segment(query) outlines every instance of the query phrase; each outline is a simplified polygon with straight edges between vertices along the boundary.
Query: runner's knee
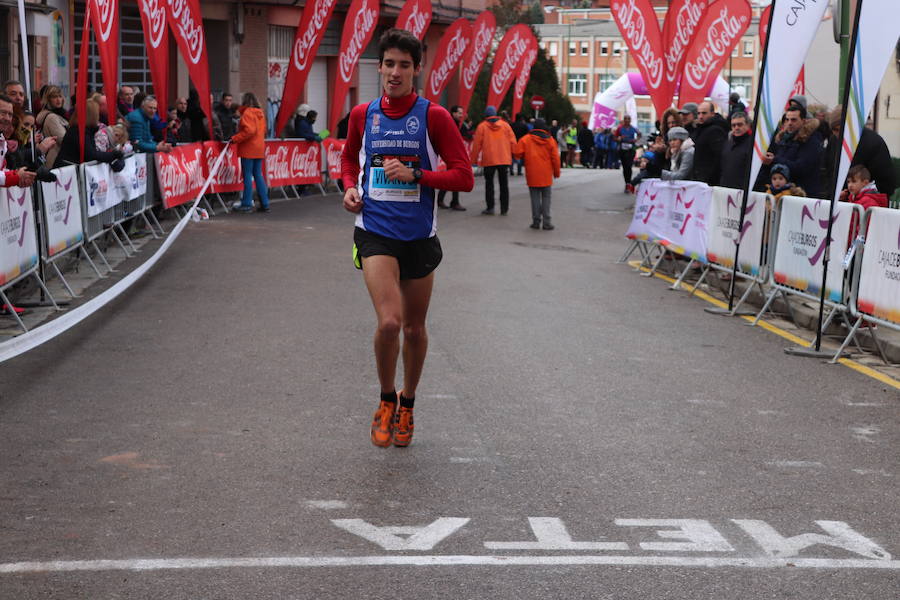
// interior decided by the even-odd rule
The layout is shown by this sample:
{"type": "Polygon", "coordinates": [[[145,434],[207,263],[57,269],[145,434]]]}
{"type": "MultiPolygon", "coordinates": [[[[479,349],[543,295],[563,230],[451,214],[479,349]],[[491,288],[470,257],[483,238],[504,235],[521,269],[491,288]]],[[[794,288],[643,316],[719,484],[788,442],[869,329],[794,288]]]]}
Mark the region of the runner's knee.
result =
{"type": "Polygon", "coordinates": [[[403,325],[404,341],[415,342],[423,340],[427,338],[426,328],[424,323],[407,323],[403,325]]]}
{"type": "Polygon", "coordinates": [[[378,327],[378,334],[382,336],[396,337],[399,336],[401,325],[401,321],[399,317],[393,316],[385,317],[379,320],[378,327]]]}

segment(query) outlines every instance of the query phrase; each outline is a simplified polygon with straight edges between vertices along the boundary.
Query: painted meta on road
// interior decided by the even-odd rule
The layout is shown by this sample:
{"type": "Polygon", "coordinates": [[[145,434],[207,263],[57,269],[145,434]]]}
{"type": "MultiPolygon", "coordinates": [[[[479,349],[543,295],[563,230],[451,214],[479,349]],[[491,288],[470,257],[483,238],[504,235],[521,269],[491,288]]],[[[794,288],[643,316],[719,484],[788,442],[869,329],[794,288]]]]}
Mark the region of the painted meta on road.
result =
{"type": "Polygon", "coordinates": [[[711,568],[717,567],[843,569],[879,569],[900,570],[900,562],[880,545],[841,521],[815,521],[815,531],[790,535],[780,532],[763,520],[733,519],[727,525],[741,537],[727,538],[707,520],[622,518],[614,519],[612,535],[591,541],[575,541],[562,520],[554,517],[531,517],[527,519],[533,539],[521,540],[510,539],[484,541],[477,554],[433,554],[434,549],[464,527],[471,527],[469,518],[441,517],[426,525],[401,525],[379,526],[362,519],[331,519],[330,523],[343,532],[335,532],[335,543],[346,544],[350,535],[369,541],[388,554],[365,555],[261,557],[142,559],[121,559],[0,563],[0,574],[43,573],[75,571],[214,569],[232,568],[402,566],[515,566],[618,565],[711,568]],[[739,555],[734,545],[747,548],[750,543],[756,550],[739,555]]]}

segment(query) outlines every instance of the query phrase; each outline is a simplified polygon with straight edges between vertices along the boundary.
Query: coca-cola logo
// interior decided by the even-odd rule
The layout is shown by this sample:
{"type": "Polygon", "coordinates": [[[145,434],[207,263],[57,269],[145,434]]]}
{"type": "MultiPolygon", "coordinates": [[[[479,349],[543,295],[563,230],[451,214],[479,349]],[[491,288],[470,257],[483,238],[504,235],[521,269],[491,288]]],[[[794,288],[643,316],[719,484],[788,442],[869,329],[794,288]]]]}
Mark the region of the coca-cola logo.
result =
{"type": "Polygon", "coordinates": [[[688,84],[695,89],[704,89],[708,80],[714,73],[713,67],[718,59],[722,59],[729,53],[749,22],[749,15],[737,15],[730,13],[728,6],[723,6],[720,10],[717,17],[709,24],[706,37],[706,43],[694,59],[686,62],[684,73],[688,84]]]}
{"type": "Polygon", "coordinates": [[[680,64],[694,37],[695,32],[708,6],[707,0],[685,0],[675,14],[666,16],[666,27],[674,27],[674,33],[671,38],[667,38],[667,46],[664,51],[665,64],[666,68],[665,73],[668,81],[674,83],[677,78],[680,64]],[[668,19],[675,19],[670,25],[668,19]]]}
{"type": "Polygon", "coordinates": [[[305,148],[303,144],[297,143],[293,144],[271,144],[266,146],[266,166],[267,178],[272,182],[278,180],[295,180],[299,178],[318,178],[320,174],[320,153],[318,144],[311,144],[305,148]]]}
{"type": "Polygon", "coordinates": [[[437,96],[444,87],[452,71],[456,66],[470,43],[469,37],[465,35],[462,27],[458,27],[448,42],[446,50],[446,54],[443,61],[432,69],[429,78],[430,95],[437,96]]]}
{"type": "Polygon", "coordinates": [[[411,10],[404,23],[398,25],[400,28],[410,31],[413,35],[421,39],[427,26],[431,19],[431,11],[423,7],[419,2],[415,2],[411,10]]]}
{"type": "Polygon", "coordinates": [[[496,27],[482,22],[479,27],[473,38],[472,54],[471,59],[468,64],[464,66],[462,74],[463,82],[463,86],[467,89],[473,89],[479,72],[486,56],[491,46],[491,41],[496,27]]]}
{"type": "Polygon", "coordinates": [[[329,171],[329,175],[333,178],[339,178],[341,173],[341,157],[343,150],[343,144],[338,142],[331,141],[331,142],[326,143],[326,155],[329,171]]]}
{"type": "Polygon", "coordinates": [[[528,47],[528,42],[516,31],[513,35],[507,48],[506,55],[491,79],[491,90],[498,95],[502,94],[510,79],[516,66],[528,47]]]}
{"type": "MultiPolygon", "coordinates": [[[[237,161],[233,150],[230,146],[217,171],[212,178],[212,184],[227,185],[241,183],[242,179],[239,163],[237,161]]],[[[216,161],[221,153],[221,149],[215,144],[209,144],[206,148],[206,160],[208,165],[214,165],[216,161]]]]}
{"type": "Polygon", "coordinates": [[[160,185],[163,189],[165,197],[171,206],[178,203],[178,199],[202,188],[204,181],[201,167],[202,153],[200,147],[168,154],[157,154],[160,185]]]}
{"type": "MultiPolygon", "coordinates": [[[[635,55],[636,60],[644,67],[647,87],[651,89],[660,87],[663,74],[663,62],[662,57],[657,56],[650,39],[646,21],[643,14],[636,5],[636,0],[629,0],[616,5],[614,15],[625,38],[628,46],[635,55]]],[[[654,32],[658,42],[659,38],[658,26],[654,32]]]]}
{"type": "Polygon", "coordinates": [[[517,77],[515,85],[514,92],[516,98],[522,98],[530,75],[530,70],[536,59],[537,53],[536,49],[532,48],[525,57],[522,63],[522,67],[517,77]]]}
{"type": "Polygon", "coordinates": [[[176,30],[186,46],[188,53],[187,57],[190,62],[195,65],[199,64],[204,48],[204,37],[202,23],[197,23],[188,4],[188,0],[167,0],[171,16],[176,24],[176,30]]]}
{"type": "Polygon", "coordinates": [[[151,47],[156,48],[160,47],[166,28],[166,20],[165,7],[159,3],[159,0],[141,0],[141,12],[145,15],[145,19],[149,26],[149,40],[151,47]]]}
{"type": "Polygon", "coordinates": [[[117,5],[116,0],[93,0],[96,11],[99,19],[100,27],[99,36],[103,42],[107,42],[111,34],[113,25],[117,17],[117,5]]]}
{"type": "Polygon", "coordinates": [[[319,0],[314,3],[311,16],[305,23],[305,27],[295,40],[293,51],[293,62],[295,67],[301,71],[305,70],[309,61],[314,55],[314,48],[320,35],[324,33],[328,18],[335,4],[335,0],[319,0]]]}
{"type": "Polygon", "coordinates": [[[377,3],[373,6],[367,2],[355,16],[352,28],[352,36],[340,56],[339,63],[339,73],[342,80],[349,84],[354,70],[358,62],[359,57],[364,49],[365,42],[374,27],[378,14],[377,3]]]}

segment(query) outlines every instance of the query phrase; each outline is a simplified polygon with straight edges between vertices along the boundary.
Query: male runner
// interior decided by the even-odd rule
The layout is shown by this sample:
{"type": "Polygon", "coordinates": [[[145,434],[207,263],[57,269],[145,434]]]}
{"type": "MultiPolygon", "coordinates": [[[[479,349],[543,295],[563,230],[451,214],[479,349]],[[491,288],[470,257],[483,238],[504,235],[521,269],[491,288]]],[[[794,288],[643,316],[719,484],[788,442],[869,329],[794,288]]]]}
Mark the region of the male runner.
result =
{"type": "Polygon", "coordinates": [[[342,160],[342,179],[346,190],[343,201],[344,209],[357,214],[354,235],[355,252],[361,259],[361,269],[377,315],[374,350],[381,391],[380,401],[371,426],[371,440],[377,446],[408,446],[413,436],[413,405],[427,350],[426,315],[432,291],[435,269],[443,256],[436,231],[435,189],[469,192],[474,187],[474,178],[459,129],[447,110],[414,94],[413,78],[421,71],[422,46],[418,39],[406,30],[390,29],[382,35],[379,44],[379,70],[383,88],[382,98],[352,108],[342,160]],[[403,387],[398,394],[394,383],[403,329],[403,387]],[[447,171],[437,172],[438,155],[446,162],[447,171]]]}

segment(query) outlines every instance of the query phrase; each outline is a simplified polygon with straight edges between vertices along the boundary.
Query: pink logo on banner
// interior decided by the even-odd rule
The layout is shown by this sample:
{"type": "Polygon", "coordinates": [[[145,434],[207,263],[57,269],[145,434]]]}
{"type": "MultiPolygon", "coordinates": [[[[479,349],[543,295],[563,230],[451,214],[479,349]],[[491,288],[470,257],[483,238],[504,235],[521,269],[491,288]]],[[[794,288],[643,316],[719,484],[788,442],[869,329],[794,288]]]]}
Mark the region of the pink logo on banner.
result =
{"type": "MultiPolygon", "coordinates": [[[[829,219],[816,219],[810,210],[808,206],[803,206],[801,214],[801,232],[803,229],[807,218],[817,224],[819,229],[825,232],[828,230],[829,219]]],[[[826,246],[831,242],[826,233],[813,256],[806,258],[811,265],[816,265],[823,256],[826,246]]],[[[837,221],[841,211],[836,211],[833,215],[833,220],[837,221]]],[[[817,210],[822,201],[820,200],[816,202],[815,207],[817,210]]]]}

